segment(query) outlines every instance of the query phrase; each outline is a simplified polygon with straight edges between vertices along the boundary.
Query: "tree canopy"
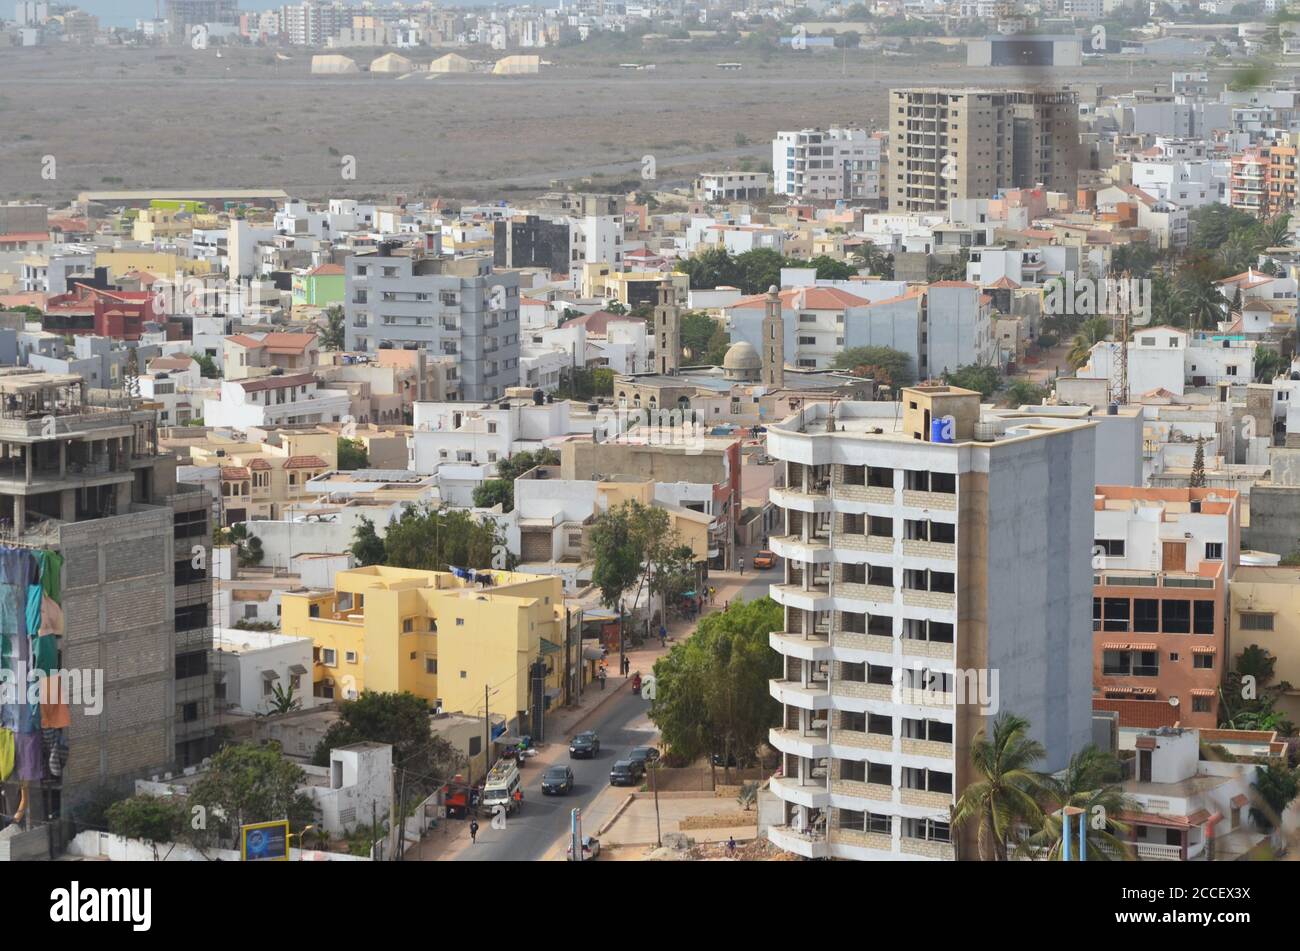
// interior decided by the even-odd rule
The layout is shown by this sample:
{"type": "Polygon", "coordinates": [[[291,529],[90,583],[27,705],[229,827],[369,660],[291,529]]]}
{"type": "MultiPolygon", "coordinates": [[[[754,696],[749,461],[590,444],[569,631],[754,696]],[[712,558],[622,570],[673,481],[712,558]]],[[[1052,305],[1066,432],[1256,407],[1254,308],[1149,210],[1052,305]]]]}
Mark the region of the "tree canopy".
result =
{"type": "Polygon", "coordinates": [[[479,569],[493,567],[506,569],[513,566],[515,559],[508,553],[495,522],[475,518],[468,510],[413,506],[405,509],[400,517],[390,523],[383,538],[379,538],[372,522],[363,518],[354,531],[352,553],[362,564],[377,564],[421,570],[446,571],[451,566],[479,569]]]}

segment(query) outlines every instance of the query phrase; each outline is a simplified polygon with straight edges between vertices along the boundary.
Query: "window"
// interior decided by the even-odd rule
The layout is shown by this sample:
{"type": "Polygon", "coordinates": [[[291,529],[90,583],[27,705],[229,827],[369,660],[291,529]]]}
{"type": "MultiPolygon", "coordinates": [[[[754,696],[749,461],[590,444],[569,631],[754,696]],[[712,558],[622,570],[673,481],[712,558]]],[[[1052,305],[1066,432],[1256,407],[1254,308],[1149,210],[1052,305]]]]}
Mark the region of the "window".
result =
{"type": "Polygon", "coordinates": [[[1191,613],[1190,602],[1183,600],[1164,600],[1161,605],[1162,613],[1162,629],[1163,633],[1186,634],[1191,632],[1191,613]]]}
{"type": "Polygon", "coordinates": [[[1198,695],[1193,695],[1193,712],[1200,713],[1207,713],[1211,712],[1211,702],[1212,698],[1208,696],[1198,695]]]}
{"type": "Polygon", "coordinates": [[[1154,599],[1133,599],[1133,625],[1132,630],[1136,632],[1155,633],[1159,631],[1159,601],[1154,599]]]}
{"type": "Polygon", "coordinates": [[[345,659],[347,663],[356,664],[358,659],[358,654],[354,651],[345,651],[345,659]]]}
{"type": "Polygon", "coordinates": [[[1274,614],[1254,613],[1241,613],[1240,618],[1240,629],[1244,631],[1274,631],[1274,614]]]}
{"type": "Polygon", "coordinates": [[[426,654],[425,659],[425,666],[426,674],[435,675],[437,674],[437,658],[426,654]]]}
{"type": "Polygon", "coordinates": [[[405,618],[402,622],[402,629],[403,633],[410,633],[414,631],[414,618],[405,618]]]}
{"type": "Polygon", "coordinates": [[[321,648],[321,663],[326,666],[337,666],[337,654],[335,649],[327,648],[321,648]]]}
{"type": "Polygon", "coordinates": [[[1193,665],[1195,669],[1214,669],[1214,655],[1207,653],[1199,653],[1193,655],[1193,665]]]}
{"type": "Polygon", "coordinates": [[[1192,631],[1196,634],[1215,634],[1215,606],[1213,601],[1203,600],[1193,601],[1193,620],[1192,631]]]}
{"type": "Polygon", "coordinates": [[[1129,630],[1130,618],[1130,601],[1126,598],[1105,598],[1103,604],[1103,630],[1111,632],[1125,632],[1129,630]]]}
{"type": "Polygon", "coordinates": [[[1223,543],[1219,542],[1205,542],[1205,560],[1210,560],[1221,561],[1223,557],[1223,543]]]}
{"type": "Polygon", "coordinates": [[[1125,554],[1125,539],[1094,539],[1094,550],[1100,549],[1101,553],[1109,557],[1123,558],[1125,554]]]}

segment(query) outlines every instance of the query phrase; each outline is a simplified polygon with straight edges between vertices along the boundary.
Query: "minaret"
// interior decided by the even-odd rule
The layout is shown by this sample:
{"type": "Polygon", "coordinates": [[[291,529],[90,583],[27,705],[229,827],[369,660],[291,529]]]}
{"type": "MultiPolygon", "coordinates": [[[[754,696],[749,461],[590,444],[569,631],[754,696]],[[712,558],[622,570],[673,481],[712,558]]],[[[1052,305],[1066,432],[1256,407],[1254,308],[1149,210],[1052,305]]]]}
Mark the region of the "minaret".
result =
{"type": "Polygon", "coordinates": [[[681,349],[680,334],[680,316],[673,285],[666,277],[658,286],[658,300],[654,309],[653,320],[656,353],[659,373],[666,375],[676,375],[679,365],[681,349]]]}
{"type": "Polygon", "coordinates": [[[761,326],[762,346],[761,350],[762,364],[761,382],[769,387],[780,388],[784,386],[784,321],[778,288],[774,285],[769,288],[764,304],[765,311],[761,326]]]}

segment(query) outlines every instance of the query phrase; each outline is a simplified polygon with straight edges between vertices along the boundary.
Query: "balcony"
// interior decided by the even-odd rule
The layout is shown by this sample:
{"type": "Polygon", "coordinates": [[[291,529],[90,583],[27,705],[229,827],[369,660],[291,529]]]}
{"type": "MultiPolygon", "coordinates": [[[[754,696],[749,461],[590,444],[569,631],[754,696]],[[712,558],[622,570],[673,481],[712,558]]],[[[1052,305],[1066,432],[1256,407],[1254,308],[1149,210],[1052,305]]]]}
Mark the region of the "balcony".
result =
{"type": "Polygon", "coordinates": [[[829,493],[825,491],[805,491],[798,486],[781,488],[773,488],[769,490],[770,501],[781,508],[809,513],[818,513],[830,511],[831,505],[829,493]]]}
{"type": "Polygon", "coordinates": [[[954,744],[930,740],[916,739],[905,737],[901,739],[900,749],[903,754],[941,759],[950,762],[954,755],[954,744]]]}
{"type": "Polygon", "coordinates": [[[774,584],[769,587],[770,595],[778,604],[807,611],[818,611],[829,610],[833,603],[830,595],[829,584],[813,585],[805,589],[801,583],[774,584]]]}
{"type": "Polygon", "coordinates": [[[901,641],[902,652],[904,656],[914,656],[948,660],[954,659],[955,651],[954,644],[950,642],[930,641],[904,637],[901,641]]]}
{"type": "Polygon", "coordinates": [[[893,787],[884,784],[840,779],[831,781],[831,791],[834,795],[876,802],[893,802],[893,787]]]}
{"type": "Polygon", "coordinates": [[[836,500],[870,503],[893,506],[895,499],[893,487],[873,486],[861,484],[836,484],[833,489],[833,495],[836,500]]]}
{"type": "Polygon", "coordinates": [[[903,788],[900,792],[900,802],[905,805],[916,806],[946,811],[953,805],[953,796],[949,793],[932,792],[927,790],[903,788]]]}
{"type": "Polygon", "coordinates": [[[855,533],[841,532],[836,535],[836,548],[848,550],[873,552],[879,554],[892,554],[894,547],[893,537],[888,536],[868,535],[855,533]]]}
{"type": "Polygon", "coordinates": [[[892,654],[894,641],[892,637],[853,632],[838,631],[834,636],[834,647],[850,650],[872,651],[877,653],[892,654]]]}
{"type": "Polygon", "coordinates": [[[892,685],[869,683],[861,681],[852,681],[838,680],[831,691],[834,696],[852,700],[865,700],[881,702],[891,702],[894,698],[894,689],[892,685]]]}
{"type": "Polygon", "coordinates": [[[818,759],[830,756],[830,745],[826,729],[806,732],[798,729],[786,729],[772,728],[769,732],[769,743],[780,752],[812,759],[818,759]]]}
{"type": "Polygon", "coordinates": [[[812,661],[831,659],[833,654],[828,636],[824,634],[815,634],[807,636],[797,632],[769,632],[769,644],[772,649],[786,656],[812,661]]]}
{"type": "Polygon", "coordinates": [[[825,835],[821,834],[797,831],[788,826],[770,826],[767,835],[772,844],[785,851],[811,859],[823,859],[829,857],[829,846],[825,835]]]}
{"type": "Polygon", "coordinates": [[[827,808],[830,803],[830,793],[826,787],[824,780],[811,784],[806,784],[794,777],[773,777],[770,781],[770,790],[783,801],[812,808],[827,808]]]}
{"type": "Polygon", "coordinates": [[[925,510],[957,511],[957,497],[955,493],[947,493],[911,490],[903,490],[903,504],[910,507],[925,510]]]}
{"type": "Polygon", "coordinates": [[[886,854],[891,853],[893,848],[891,835],[887,833],[875,833],[854,829],[837,829],[833,830],[831,837],[832,847],[837,850],[837,857],[852,858],[883,858],[883,856],[861,856],[854,854],[852,850],[865,849],[886,854]]]}
{"type": "Polygon", "coordinates": [[[772,536],[769,541],[771,549],[779,556],[786,559],[807,564],[829,564],[832,559],[832,553],[828,537],[812,537],[806,540],[797,535],[783,535],[781,536],[772,536]]]}
{"type": "Polygon", "coordinates": [[[914,539],[907,539],[902,542],[902,552],[904,556],[954,561],[957,556],[956,545],[951,543],[932,542],[914,539]]]}
{"type": "Polygon", "coordinates": [[[894,599],[894,588],[889,586],[864,584],[849,582],[838,582],[834,591],[836,596],[887,605],[892,604],[894,599]]]}
{"type": "Polygon", "coordinates": [[[892,752],[892,735],[845,729],[835,729],[833,734],[832,745],[837,746],[849,747],[855,749],[864,749],[887,753],[892,752]]]}
{"type": "Polygon", "coordinates": [[[933,591],[914,589],[904,589],[902,593],[903,604],[910,607],[925,608],[946,611],[954,611],[956,607],[956,596],[954,592],[933,591]]]}
{"type": "Polygon", "coordinates": [[[911,705],[945,709],[949,709],[955,704],[955,693],[940,692],[936,690],[916,687],[900,687],[897,698],[898,702],[911,705]]]}
{"type": "Polygon", "coordinates": [[[769,681],[769,691],[773,698],[782,704],[815,711],[830,710],[830,692],[825,682],[818,685],[805,685],[797,681],[774,679],[769,681]]]}
{"type": "Polygon", "coordinates": [[[935,840],[920,839],[904,836],[900,841],[900,850],[903,854],[936,860],[951,861],[955,860],[955,851],[952,844],[935,840]]]}

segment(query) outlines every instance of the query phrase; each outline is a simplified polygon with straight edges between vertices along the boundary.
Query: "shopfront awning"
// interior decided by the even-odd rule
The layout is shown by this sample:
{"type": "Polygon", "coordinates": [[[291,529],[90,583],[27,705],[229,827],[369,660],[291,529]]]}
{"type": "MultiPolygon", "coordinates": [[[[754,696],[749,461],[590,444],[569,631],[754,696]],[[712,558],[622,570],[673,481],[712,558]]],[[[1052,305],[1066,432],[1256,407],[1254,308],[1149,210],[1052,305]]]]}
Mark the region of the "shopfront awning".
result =
{"type": "Polygon", "coordinates": [[[582,649],[582,658],[586,661],[600,661],[605,655],[600,646],[584,645],[582,649]]]}

